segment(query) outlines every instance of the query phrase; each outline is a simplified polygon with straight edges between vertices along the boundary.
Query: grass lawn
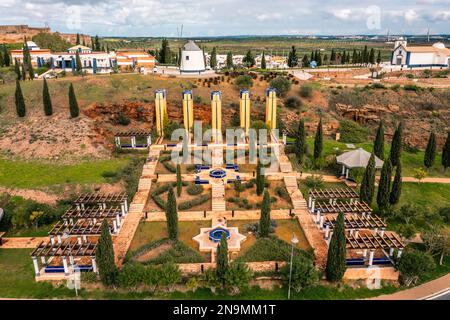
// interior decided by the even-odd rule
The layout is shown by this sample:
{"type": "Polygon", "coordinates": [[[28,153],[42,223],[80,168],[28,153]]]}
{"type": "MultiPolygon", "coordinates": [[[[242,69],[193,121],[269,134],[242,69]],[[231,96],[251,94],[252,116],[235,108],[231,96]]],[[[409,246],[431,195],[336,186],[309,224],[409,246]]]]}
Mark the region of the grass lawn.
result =
{"type": "MultiPolygon", "coordinates": [[[[423,167],[424,151],[408,152],[404,150],[402,153],[402,166],[403,176],[413,176],[414,169],[423,167]]],[[[336,148],[342,151],[350,150],[346,147],[346,143],[341,142],[330,139],[324,139],[323,148],[323,157],[336,153],[336,148]]],[[[450,169],[445,174],[442,170],[441,159],[442,150],[438,150],[435,161],[435,165],[428,170],[428,177],[450,177],[450,169]]],[[[369,152],[373,151],[373,142],[366,142],[364,143],[354,143],[356,148],[362,148],[369,152]]],[[[307,140],[308,146],[308,152],[312,155],[314,148],[314,138],[309,136],[307,140]]],[[[385,159],[389,156],[390,143],[385,142],[385,159]]],[[[297,164],[293,162],[293,164],[297,171],[301,170],[297,164]]],[[[304,169],[304,172],[312,172],[316,170],[308,170],[304,169]]],[[[325,174],[331,174],[328,172],[322,172],[325,174]]],[[[294,141],[291,137],[290,141],[294,141]]]]}
{"type": "MultiPolygon", "coordinates": [[[[141,222],[139,225],[134,237],[130,246],[130,250],[135,250],[143,245],[153,241],[168,237],[166,222],[141,222]]],[[[178,223],[179,229],[179,240],[193,249],[198,250],[198,243],[191,239],[200,233],[200,228],[204,228],[212,226],[210,221],[183,221],[178,223]]]]}
{"type": "Polygon", "coordinates": [[[29,161],[0,159],[0,185],[6,187],[29,189],[35,189],[64,184],[80,184],[103,183],[108,182],[101,174],[105,172],[115,172],[121,169],[127,164],[129,160],[125,158],[117,158],[109,160],[99,160],[79,163],[71,165],[60,165],[53,163],[48,163],[36,161],[29,161]]]}
{"type": "Polygon", "coordinates": [[[400,200],[399,206],[412,203],[421,206],[426,206],[430,208],[438,208],[446,206],[450,206],[450,184],[426,183],[402,183],[402,194],[400,200]]]}
{"type": "Polygon", "coordinates": [[[48,236],[48,233],[51,229],[54,224],[55,223],[51,223],[51,224],[46,225],[38,227],[39,228],[31,227],[26,229],[22,229],[17,231],[9,232],[4,236],[7,237],[43,237],[48,236]]]}

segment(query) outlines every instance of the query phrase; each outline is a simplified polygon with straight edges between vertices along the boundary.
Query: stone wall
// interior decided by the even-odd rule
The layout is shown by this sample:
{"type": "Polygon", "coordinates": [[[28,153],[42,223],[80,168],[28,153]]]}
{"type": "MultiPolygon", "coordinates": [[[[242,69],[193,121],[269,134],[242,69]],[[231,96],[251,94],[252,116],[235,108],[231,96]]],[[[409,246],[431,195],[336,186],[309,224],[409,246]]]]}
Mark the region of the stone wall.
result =
{"type": "Polygon", "coordinates": [[[373,267],[353,268],[347,268],[347,269],[344,275],[344,280],[365,280],[373,282],[376,282],[377,280],[398,281],[399,273],[394,267],[383,266],[377,267],[379,266],[371,266],[373,267]]]}
{"type": "MultiPolygon", "coordinates": [[[[287,262],[267,261],[261,262],[247,262],[246,264],[252,272],[264,272],[277,271],[278,266],[278,270],[285,266],[287,262]]],[[[183,275],[189,275],[200,274],[207,270],[215,267],[215,263],[192,263],[190,264],[178,264],[179,269],[183,275]]]]}

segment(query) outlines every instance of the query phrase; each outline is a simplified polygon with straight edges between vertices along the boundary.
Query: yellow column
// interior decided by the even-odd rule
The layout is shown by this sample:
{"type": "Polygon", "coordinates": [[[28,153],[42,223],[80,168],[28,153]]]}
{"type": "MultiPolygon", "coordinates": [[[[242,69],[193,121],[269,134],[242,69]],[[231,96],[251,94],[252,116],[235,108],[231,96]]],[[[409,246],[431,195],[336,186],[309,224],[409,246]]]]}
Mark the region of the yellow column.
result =
{"type": "Polygon", "coordinates": [[[240,93],[240,127],[244,129],[245,134],[248,135],[248,133],[250,126],[250,92],[247,90],[241,90],[240,93]]]}
{"type": "Polygon", "coordinates": [[[161,136],[164,134],[164,126],[165,118],[167,117],[166,96],[166,90],[161,89],[163,90],[156,90],[155,93],[155,99],[156,121],[156,125],[158,134],[161,136]]]}
{"type": "Polygon", "coordinates": [[[221,123],[222,119],[221,112],[221,92],[219,91],[212,91],[211,94],[211,98],[212,120],[212,125],[211,125],[213,132],[213,141],[217,143],[222,141],[222,132],[221,123]]]}
{"type": "Polygon", "coordinates": [[[190,132],[193,126],[193,119],[194,121],[193,112],[193,94],[191,90],[184,90],[182,94],[183,115],[184,122],[184,126],[187,131],[190,132]]]}
{"type": "Polygon", "coordinates": [[[272,88],[268,88],[266,91],[266,122],[269,126],[271,130],[276,129],[277,123],[276,124],[277,108],[277,103],[276,90],[272,88]]]}

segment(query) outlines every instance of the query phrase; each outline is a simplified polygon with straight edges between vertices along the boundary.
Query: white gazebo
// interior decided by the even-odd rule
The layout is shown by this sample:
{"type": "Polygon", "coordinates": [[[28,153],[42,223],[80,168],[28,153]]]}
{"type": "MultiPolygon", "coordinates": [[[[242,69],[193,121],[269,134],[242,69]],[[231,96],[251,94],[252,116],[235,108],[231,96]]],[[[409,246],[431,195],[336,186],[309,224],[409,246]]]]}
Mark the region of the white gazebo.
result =
{"type": "MultiPolygon", "coordinates": [[[[371,155],[372,154],[361,148],[346,152],[336,157],[337,163],[342,165],[342,170],[341,174],[347,179],[349,178],[349,173],[350,169],[357,168],[365,168],[368,164],[371,155]]],[[[375,168],[380,169],[383,165],[383,161],[375,156],[375,168]]]]}

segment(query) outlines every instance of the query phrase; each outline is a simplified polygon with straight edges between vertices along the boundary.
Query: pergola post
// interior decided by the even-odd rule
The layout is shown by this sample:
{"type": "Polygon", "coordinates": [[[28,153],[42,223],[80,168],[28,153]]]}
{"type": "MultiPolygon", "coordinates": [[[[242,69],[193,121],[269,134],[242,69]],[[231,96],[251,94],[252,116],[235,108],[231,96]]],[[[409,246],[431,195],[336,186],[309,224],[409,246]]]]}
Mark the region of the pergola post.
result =
{"type": "Polygon", "coordinates": [[[125,206],[122,202],[121,207],[122,216],[125,216],[126,214],[125,210],[125,206]]]}
{"type": "Polygon", "coordinates": [[[284,145],[286,145],[287,141],[287,138],[286,133],[287,132],[283,131],[282,136],[282,140],[284,145]]]}
{"type": "Polygon", "coordinates": [[[103,210],[103,206],[100,202],[98,205],[99,206],[99,210],[103,210]]]}
{"type": "Polygon", "coordinates": [[[315,206],[315,200],[316,199],[312,200],[311,211],[312,212],[314,212],[315,206]]]}
{"type": "Polygon", "coordinates": [[[389,250],[389,256],[392,257],[394,256],[394,249],[395,251],[394,247],[391,247],[389,250]]]}
{"type": "Polygon", "coordinates": [[[119,228],[121,225],[121,223],[119,215],[117,213],[116,217],[117,225],[119,228]]]}
{"type": "Polygon", "coordinates": [[[373,261],[374,255],[375,250],[373,249],[371,249],[370,252],[369,256],[369,260],[368,265],[371,266],[373,265],[373,261]]]}
{"type": "Polygon", "coordinates": [[[317,210],[316,213],[316,224],[319,224],[320,222],[320,210],[317,210]]]}
{"type": "Polygon", "coordinates": [[[399,249],[397,254],[397,258],[400,258],[402,253],[403,249],[399,249]]]}
{"type": "Polygon", "coordinates": [[[358,239],[359,235],[359,231],[357,228],[354,233],[354,238],[357,239],[358,239]]]}
{"type": "Polygon", "coordinates": [[[344,176],[346,171],[346,169],[345,165],[342,165],[342,171],[341,175],[344,176]]]}
{"type": "Polygon", "coordinates": [[[98,273],[98,271],[96,261],[96,257],[94,256],[91,257],[92,262],[92,266],[93,270],[94,273],[98,273]]]}
{"type": "Polygon", "coordinates": [[[120,148],[121,148],[120,137],[115,137],[115,142],[117,147],[120,148]]]}
{"type": "Polygon", "coordinates": [[[329,224],[326,224],[325,229],[325,239],[328,240],[329,238],[329,233],[330,229],[329,228],[329,224]]]}
{"type": "Polygon", "coordinates": [[[151,135],[148,135],[147,138],[147,146],[150,147],[151,145],[151,135]]]}
{"type": "Polygon", "coordinates": [[[311,208],[312,204],[312,199],[311,195],[309,195],[308,200],[308,208],[311,208]]]}
{"type": "Polygon", "coordinates": [[[128,213],[128,202],[126,198],[124,201],[124,204],[125,212],[128,213]]]}
{"type": "Polygon", "coordinates": [[[385,229],[386,228],[381,228],[380,233],[380,237],[384,237],[385,229]]]}
{"type": "Polygon", "coordinates": [[[65,275],[69,275],[69,271],[67,261],[65,256],[62,256],[62,260],[64,269],[64,273],[65,275]]]}
{"type": "Polygon", "coordinates": [[[136,138],[137,137],[133,136],[131,138],[131,144],[133,149],[136,148],[136,138]]]}
{"type": "Polygon", "coordinates": [[[38,258],[34,256],[32,257],[34,269],[35,270],[35,274],[36,276],[40,276],[40,272],[38,263],[37,259],[38,258]]]}
{"type": "Polygon", "coordinates": [[[366,258],[367,256],[367,249],[364,249],[363,252],[363,257],[366,258]]]}
{"type": "Polygon", "coordinates": [[[324,222],[324,217],[322,214],[320,217],[319,223],[319,227],[322,231],[323,228],[324,222]]]}
{"type": "Polygon", "coordinates": [[[61,235],[57,235],[59,245],[60,244],[62,244],[62,239],[61,235]]]}
{"type": "Polygon", "coordinates": [[[115,235],[117,232],[117,221],[115,220],[113,220],[113,231],[115,235]]]}
{"type": "Polygon", "coordinates": [[[47,264],[45,256],[41,256],[41,263],[45,266],[47,264]]]}
{"type": "Polygon", "coordinates": [[[347,168],[346,169],[345,178],[348,179],[349,177],[349,170],[351,169],[347,168]]]}
{"type": "Polygon", "coordinates": [[[81,236],[77,236],[78,245],[79,243],[81,246],[82,242],[81,236]]]}
{"type": "Polygon", "coordinates": [[[69,261],[72,266],[75,264],[74,259],[74,257],[73,256],[69,256],[69,261]]]}
{"type": "Polygon", "coordinates": [[[83,240],[86,244],[87,240],[87,236],[85,235],[83,235],[83,240]]]}
{"type": "Polygon", "coordinates": [[[55,240],[53,235],[50,236],[50,241],[53,246],[55,244],[55,240]]]}

